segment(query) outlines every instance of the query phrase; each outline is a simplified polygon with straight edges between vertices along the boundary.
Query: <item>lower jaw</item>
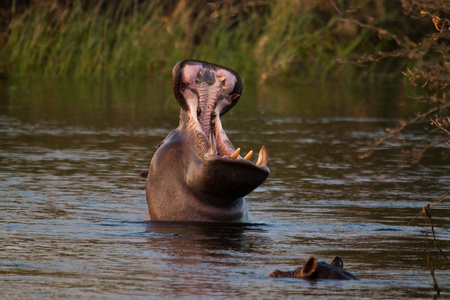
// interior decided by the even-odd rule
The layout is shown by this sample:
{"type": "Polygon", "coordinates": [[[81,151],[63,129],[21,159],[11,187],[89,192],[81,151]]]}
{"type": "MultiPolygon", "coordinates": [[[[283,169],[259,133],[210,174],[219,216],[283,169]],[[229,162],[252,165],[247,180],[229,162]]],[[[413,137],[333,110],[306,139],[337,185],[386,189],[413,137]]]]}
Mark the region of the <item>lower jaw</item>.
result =
{"type": "MultiPolygon", "coordinates": [[[[220,149],[225,149],[226,146],[218,147],[214,132],[210,131],[208,142],[209,142],[208,149],[205,155],[207,154],[219,156],[223,158],[238,159],[244,159],[250,161],[253,155],[253,150],[250,150],[244,157],[240,156],[241,147],[234,150],[230,148],[226,150],[217,150],[220,149]]],[[[258,159],[256,165],[262,167],[266,166],[268,156],[266,147],[263,145],[259,153],[258,159]]],[[[223,141],[221,144],[225,144],[223,141]]]]}

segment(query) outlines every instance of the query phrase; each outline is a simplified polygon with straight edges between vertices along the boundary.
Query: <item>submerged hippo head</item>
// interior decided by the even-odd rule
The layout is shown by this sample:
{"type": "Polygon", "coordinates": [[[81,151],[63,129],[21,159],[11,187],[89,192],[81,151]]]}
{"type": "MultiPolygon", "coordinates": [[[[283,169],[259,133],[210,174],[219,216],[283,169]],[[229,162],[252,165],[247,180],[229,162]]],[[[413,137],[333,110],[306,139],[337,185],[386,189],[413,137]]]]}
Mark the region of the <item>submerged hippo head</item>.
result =
{"type": "Polygon", "coordinates": [[[315,280],[318,279],[333,279],[337,280],[354,279],[359,279],[352,274],[348,272],[343,270],[343,262],[341,258],[336,256],[331,262],[330,264],[323,262],[318,262],[315,257],[310,257],[306,262],[303,267],[300,267],[292,271],[285,271],[275,270],[268,276],[272,277],[299,278],[315,280]]]}
{"type": "Polygon", "coordinates": [[[269,174],[269,170],[266,166],[268,158],[267,149],[262,145],[256,164],[249,160],[254,152],[250,151],[243,159],[239,154],[240,149],[235,149],[222,127],[220,117],[233,107],[239,99],[243,86],[240,76],[230,69],[206,62],[191,60],[183,60],[173,68],[173,87],[174,95],[181,107],[179,126],[160,143],[152,159],[148,173],[146,191],[149,212],[151,220],[178,221],[204,221],[235,222],[248,221],[248,211],[243,197],[251,192],[265,181],[269,174]]]}

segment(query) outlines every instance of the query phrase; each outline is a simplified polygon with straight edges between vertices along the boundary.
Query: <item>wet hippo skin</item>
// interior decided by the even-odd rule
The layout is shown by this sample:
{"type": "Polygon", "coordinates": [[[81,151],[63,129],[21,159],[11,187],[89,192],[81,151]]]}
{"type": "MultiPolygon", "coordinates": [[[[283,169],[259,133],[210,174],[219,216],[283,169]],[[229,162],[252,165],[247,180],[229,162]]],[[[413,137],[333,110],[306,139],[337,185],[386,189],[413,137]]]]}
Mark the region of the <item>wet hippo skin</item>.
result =
{"type": "Polygon", "coordinates": [[[352,274],[348,272],[343,270],[343,262],[341,258],[336,256],[331,262],[330,264],[323,262],[318,262],[315,257],[310,257],[306,262],[303,267],[299,267],[292,271],[285,271],[275,270],[268,276],[272,277],[285,278],[299,278],[315,280],[320,279],[349,280],[350,279],[358,280],[358,278],[352,274]]]}
{"type": "Polygon", "coordinates": [[[239,75],[233,70],[207,62],[192,60],[183,60],[176,64],[173,70],[173,90],[175,98],[181,107],[179,126],[168,135],[159,145],[151,161],[148,172],[140,174],[147,177],[146,192],[150,220],[169,221],[234,222],[248,222],[248,212],[244,197],[264,182],[270,173],[267,167],[268,153],[266,147],[262,146],[255,164],[251,160],[253,150],[243,157],[240,156],[240,148],[236,149],[228,138],[222,126],[220,118],[236,104],[242,92],[243,82],[239,75]]]}

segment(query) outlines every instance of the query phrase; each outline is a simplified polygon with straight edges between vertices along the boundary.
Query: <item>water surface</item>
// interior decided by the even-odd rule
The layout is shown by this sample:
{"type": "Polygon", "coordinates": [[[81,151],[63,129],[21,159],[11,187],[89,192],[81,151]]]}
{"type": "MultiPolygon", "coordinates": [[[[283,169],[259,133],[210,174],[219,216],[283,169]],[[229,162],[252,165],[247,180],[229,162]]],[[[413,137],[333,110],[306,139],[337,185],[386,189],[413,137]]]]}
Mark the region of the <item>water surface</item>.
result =
{"type": "MultiPolygon", "coordinates": [[[[106,81],[31,79],[0,81],[0,295],[4,298],[146,298],[150,297],[167,298],[183,297],[200,298],[271,298],[278,297],[347,299],[352,298],[433,298],[432,278],[426,267],[427,250],[424,219],[412,220],[425,205],[443,195],[450,187],[450,149],[442,148],[428,152],[422,165],[391,176],[402,153],[391,144],[384,145],[368,159],[358,159],[359,155],[368,149],[369,142],[402,117],[409,115],[418,108],[401,87],[298,83],[247,85],[239,104],[222,118],[224,127],[235,146],[256,151],[264,144],[268,147],[270,177],[260,188],[246,197],[252,220],[250,224],[226,226],[222,225],[151,222],[143,220],[146,211],[145,180],[139,177],[140,171],[147,168],[158,143],[177,125],[179,108],[171,93],[170,78],[106,81]],[[310,255],[328,263],[337,254],[344,260],[344,268],[358,276],[360,281],[312,281],[269,278],[268,274],[275,269],[291,270],[303,264],[310,255]]],[[[442,202],[432,210],[438,238],[444,250],[450,248],[450,205],[442,202]]],[[[436,275],[444,296],[450,291],[450,267],[439,256],[435,256],[436,275]]],[[[419,141],[423,136],[424,127],[408,133],[408,138],[419,141]]]]}

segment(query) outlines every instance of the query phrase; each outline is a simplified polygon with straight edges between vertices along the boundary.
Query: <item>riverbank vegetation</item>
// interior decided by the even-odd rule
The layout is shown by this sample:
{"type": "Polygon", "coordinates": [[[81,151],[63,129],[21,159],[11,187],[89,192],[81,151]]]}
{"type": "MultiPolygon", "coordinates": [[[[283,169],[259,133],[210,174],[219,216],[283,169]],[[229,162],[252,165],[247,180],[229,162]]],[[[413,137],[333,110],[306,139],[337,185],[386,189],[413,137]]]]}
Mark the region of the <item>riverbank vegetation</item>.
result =
{"type": "Polygon", "coordinates": [[[407,48],[417,43],[434,29],[426,18],[416,18],[417,8],[407,6],[400,1],[294,1],[290,0],[278,1],[206,1],[160,1],[87,1],[83,0],[63,1],[59,0],[27,1],[15,0],[8,6],[0,7],[2,19],[0,23],[0,69],[4,76],[49,76],[53,77],[128,76],[150,75],[162,72],[169,72],[174,64],[181,59],[190,58],[212,61],[232,67],[244,75],[260,80],[291,76],[323,79],[328,77],[351,80],[366,77],[399,77],[406,67],[415,67],[415,61],[401,54],[378,57],[380,53],[407,48]],[[359,68],[364,63],[368,68],[359,68]]]}

